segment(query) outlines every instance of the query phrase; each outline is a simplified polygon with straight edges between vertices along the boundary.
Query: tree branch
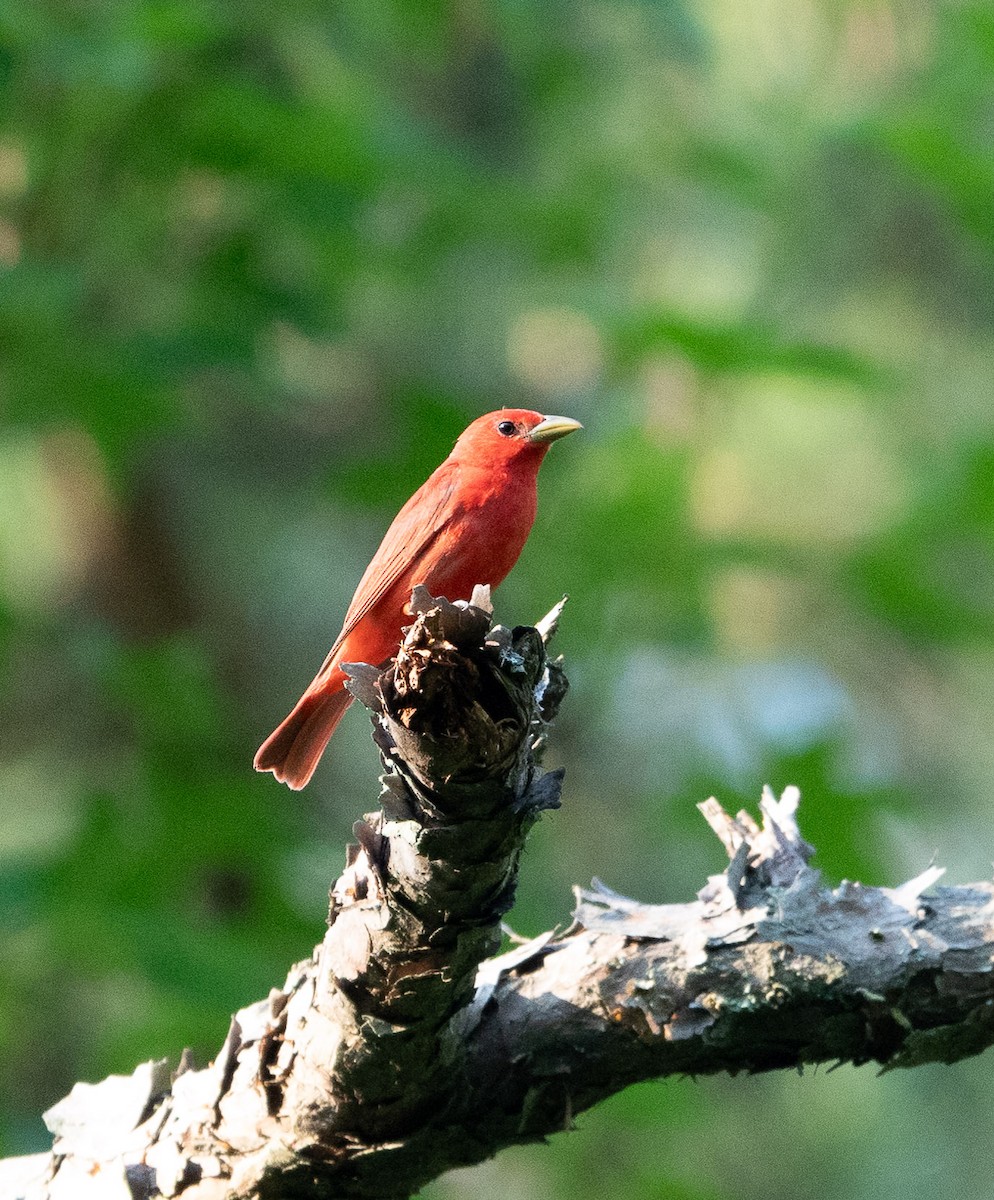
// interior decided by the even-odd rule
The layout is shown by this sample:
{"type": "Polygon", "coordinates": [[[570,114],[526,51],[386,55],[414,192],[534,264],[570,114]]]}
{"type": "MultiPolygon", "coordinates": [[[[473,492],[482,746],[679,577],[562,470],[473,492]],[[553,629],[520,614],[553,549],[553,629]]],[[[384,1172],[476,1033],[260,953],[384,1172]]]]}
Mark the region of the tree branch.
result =
{"type": "Polygon", "coordinates": [[[887,1068],[974,1055],[994,1041],[994,888],[986,883],[925,893],[942,873],[933,869],[899,888],[823,887],[796,824],[797,790],[761,800],[762,827],[745,814],[730,818],[713,799],[700,807],[731,858],[689,905],[642,905],[597,885],[579,893],[573,924],[496,958],[500,917],[511,904],[524,837],[542,810],[558,806],[560,774],[540,772],[533,757],[567,687],[561,671],[544,653],[558,610],[539,629],[490,627],[489,596],[478,590],[471,605],[449,605],[418,589],[411,601],[418,616],[388,669],[353,666],[351,690],[375,712],[376,739],[385,765],[380,811],[359,821],[345,871],[333,888],[328,934],[310,959],[293,967],[283,987],[237,1014],[215,1063],[195,1071],[185,1055],[174,1077],[163,1061],[96,1085],[80,1084],[45,1116],[56,1138],[51,1154],[0,1162],[0,1196],[33,1200],[174,1196],[195,1200],[243,1197],[405,1197],[444,1171],[569,1126],[573,1115],[632,1082],[666,1074],[753,1071],[827,1061],[880,1062],[887,1068]]]}

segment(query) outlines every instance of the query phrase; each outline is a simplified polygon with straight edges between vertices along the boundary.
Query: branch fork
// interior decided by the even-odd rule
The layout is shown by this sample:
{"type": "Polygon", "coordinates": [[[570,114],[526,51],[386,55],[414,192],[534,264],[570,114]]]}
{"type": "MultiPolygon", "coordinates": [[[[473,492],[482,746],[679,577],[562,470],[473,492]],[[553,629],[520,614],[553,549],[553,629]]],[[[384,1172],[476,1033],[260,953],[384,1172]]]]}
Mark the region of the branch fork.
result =
{"type": "Polygon", "coordinates": [[[163,1060],[95,1085],[79,1084],[45,1116],[55,1137],[52,1153],[0,1162],[0,1194],[7,1200],[247,1200],[251,1198],[406,1197],[440,1173],[569,1126],[575,1114],[633,1082],[656,1076],[766,1070],[822,1062],[879,1062],[884,1069],[974,1055],[994,1041],[994,885],[941,888],[935,866],[896,889],[824,885],[797,825],[798,790],[762,794],[759,823],[743,812],[731,816],[713,799],[699,806],[730,860],[688,904],[646,905],[620,895],[598,881],[578,891],[573,923],[494,956],[513,896],[525,834],[543,810],[558,807],[562,772],[543,772],[537,761],[567,683],[545,649],[563,605],[533,628],[494,626],[488,591],[477,588],[470,602],[451,604],[417,588],[410,601],[413,620],[396,657],[385,670],[353,663],[349,690],[371,710],[383,767],[379,809],[357,821],[344,872],[332,887],[328,932],[310,958],[292,967],[283,986],[236,1014],[215,1062],[198,1071],[185,1053],[175,1074],[163,1060]]]}

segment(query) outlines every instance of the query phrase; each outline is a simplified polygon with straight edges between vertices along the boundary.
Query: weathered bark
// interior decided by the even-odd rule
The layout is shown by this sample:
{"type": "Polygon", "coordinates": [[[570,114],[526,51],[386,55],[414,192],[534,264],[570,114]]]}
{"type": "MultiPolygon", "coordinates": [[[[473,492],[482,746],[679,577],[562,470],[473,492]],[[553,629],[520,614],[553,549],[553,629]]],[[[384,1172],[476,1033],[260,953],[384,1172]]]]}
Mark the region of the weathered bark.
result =
{"type": "Polygon", "coordinates": [[[387,671],[355,667],[353,690],[376,714],[376,737],[386,768],[380,811],[358,823],[346,870],[333,887],[329,931],[312,958],[293,967],[283,988],[237,1014],[215,1063],[203,1070],[146,1063],[131,1076],[78,1087],[46,1116],[55,1138],[52,1154],[0,1163],[0,1200],[176,1196],[191,1200],[243,1197],[405,1197],[439,1173],[568,1126],[573,1115],[633,1081],[669,1074],[770,1069],[826,1061],[877,1061],[889,1068],[974,1055],[994,1041],[994,888],[986,883],[923,894],[941,874],[933,869],[900,888],[823,887],[795,823],[797,791],[762,799],[763,825],[727,816],[713,800],[701,807],[732,860],[688,905],[644,906],[597,886],[580,894],[573,924],[496,958],[500,918],[511,902],[524,835],[542,810],[559,805],[559,774],[540,772],[533,755],[566,689],[563,674],[544,654],[545,630],[490,628],[488,597],[478,594],[472,607],[434,601],[422,589],[414,597],[419,616],[387,671]]]}

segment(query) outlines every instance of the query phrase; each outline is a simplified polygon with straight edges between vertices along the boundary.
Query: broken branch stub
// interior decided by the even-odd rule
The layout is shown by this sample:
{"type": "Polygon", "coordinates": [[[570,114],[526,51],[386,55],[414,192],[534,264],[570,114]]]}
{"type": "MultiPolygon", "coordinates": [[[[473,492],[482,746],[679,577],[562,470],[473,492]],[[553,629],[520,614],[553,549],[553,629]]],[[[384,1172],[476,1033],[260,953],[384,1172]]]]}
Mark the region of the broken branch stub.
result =
{"type": "MultiPolygon", "coordinates": [[[[416,793],[427,788],[437,794],[432,802],[453,803],[460,814],[481,816],[494,803],[500,804],[509,789],[522,798],[533,770],[526,733],[534,719],[550,668],[540,636],[531,627],[491,627],[489,614],[481,609],[437,601],[434,607],[420,612],[406,635],[395,661],[379,679],[379,728],[375,738],[388,765],[401,773],[416,793]],[[495,785],[481,796],[478,784],[489,780],[495,785]],[[465,812],[469,804],[476,813],[465,812]]],[[[544,722],[555,716],[547,710],[539,714],[544,722]]]]}
{"type": "MultiPolygon", "coordinates": [[[[407,1135],[416,1121],[424,1121],[424,1095],[431,1093],[434,1105],[455,1086],[457,1045],[446,1024],[472,993],[477,966],[501,943],[500,919],[512,903],[525,834],[543,809],[557,806],[561,772],[542,773],[531,751],[555,710],[548,698],[552,678],[562,695],[561,670],[548,664],[542,636],[532,628],[492,627],[488,598],[477,591],[472,605],[436,599],[418,587],[410,604],[415,616],[394,659],[383,671],[348,664],[351,691],[373,711],[375,741],[384,763],[382,809],[358,821],[348,867],[331,892],[330,928],[320,951],[322,972],[314,1004],[325,1011],[340,1047],[344,1028],[348,1054],[335,1053],[336,1108],[333,1117],[324,1112],[322,1134],[374,1143],[407,1135]]],[[[297,1095],[293,1111],[314,1111],[297,1095]]]]}

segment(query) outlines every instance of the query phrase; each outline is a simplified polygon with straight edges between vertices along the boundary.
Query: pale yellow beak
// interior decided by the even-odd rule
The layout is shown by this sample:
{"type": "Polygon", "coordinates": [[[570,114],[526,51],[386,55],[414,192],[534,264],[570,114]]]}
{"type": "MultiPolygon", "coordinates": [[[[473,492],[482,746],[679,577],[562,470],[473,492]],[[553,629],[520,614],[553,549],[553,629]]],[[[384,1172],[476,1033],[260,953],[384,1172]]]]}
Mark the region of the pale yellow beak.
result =
{"type": "Polygon", "coordinates": [[[541,422],[530,430],[527,436],[530,441],[541,443],[548,443],[563,437],[575,431],[583,428],[580,422],[570,418],[561,416],[544,416],[541,422]]]}

